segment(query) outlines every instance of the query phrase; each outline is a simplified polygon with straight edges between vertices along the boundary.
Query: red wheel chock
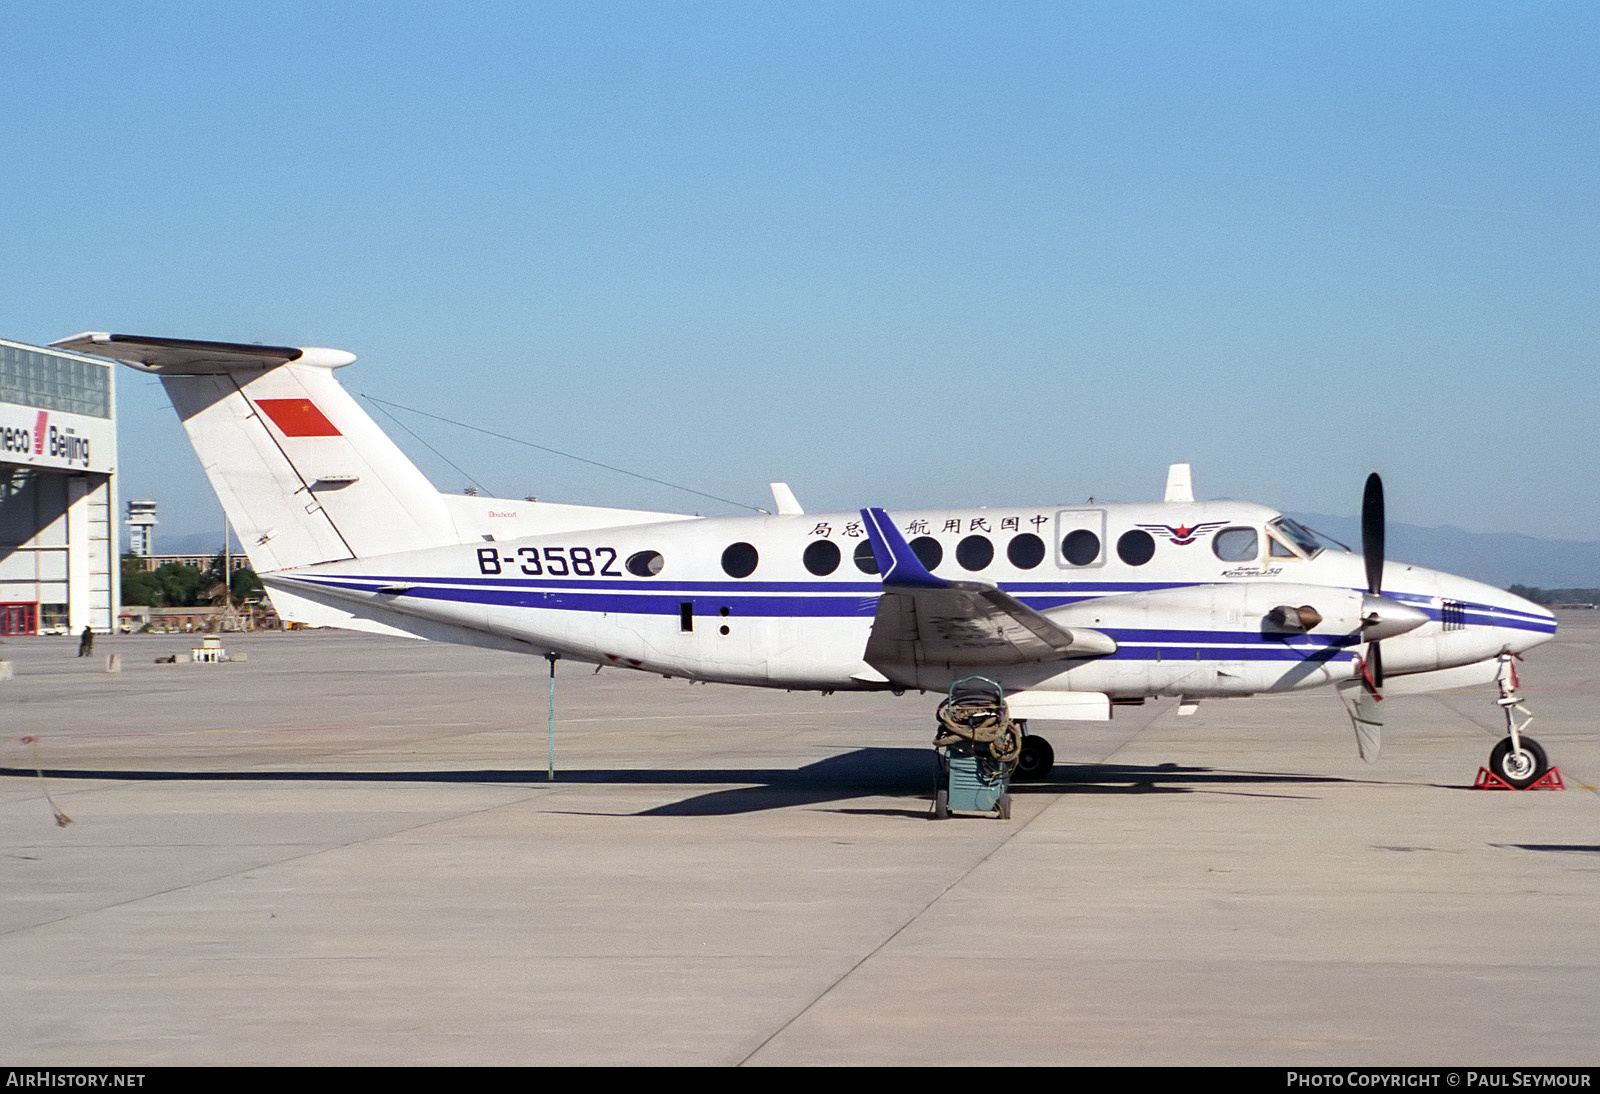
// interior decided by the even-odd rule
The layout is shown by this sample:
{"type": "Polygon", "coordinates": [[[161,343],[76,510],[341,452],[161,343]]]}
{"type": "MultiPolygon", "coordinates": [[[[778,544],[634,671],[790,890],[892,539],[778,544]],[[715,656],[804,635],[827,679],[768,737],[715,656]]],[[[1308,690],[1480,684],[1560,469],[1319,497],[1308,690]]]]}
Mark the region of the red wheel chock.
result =
{"type": "MultiPolygon", "coordinates": [[[[1552,766],[1537,780],[1523,790],[1565,790],[1566,788],[1558,767],[1552,766]]],[[[1483,767],[1480,767],[1473,789],[1486,790],[1514,790],[1518,789],[1483,767]]]]}

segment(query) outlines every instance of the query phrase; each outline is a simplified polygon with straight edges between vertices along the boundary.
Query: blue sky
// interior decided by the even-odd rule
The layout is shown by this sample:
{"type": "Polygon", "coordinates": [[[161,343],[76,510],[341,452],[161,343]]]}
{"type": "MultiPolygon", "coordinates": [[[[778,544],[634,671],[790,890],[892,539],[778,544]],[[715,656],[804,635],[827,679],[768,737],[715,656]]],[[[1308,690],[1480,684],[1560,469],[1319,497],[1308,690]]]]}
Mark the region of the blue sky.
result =
{"type": "MultiPolygon", "coordinates": [[[[1168,462],[1193,461],[1197,491],[1314,512],[1354,513],[1366,471],[1385,473],[1392,520],[1600,540],[1600,378],[1600,8],[1586,4],[694,4],[263,4],[10,4],[0,20],[8,47],[0,186],[0,336],[41,343],[85,329],[338,347],[361,355],[341,376],[355,390],[763,506],[769,479],[788,479],[808,508],[1037,503],[1158,497],[1168,462]]],[[[495,494],[706,512],[736,510],[424,420],[404,420],[495,494]]],[[[121,493],[160,500],[165,533],[215,527],[221,515],[156,384],[121,370],[121,493]]],[[[463,477],[401,432],[396,437],[443,490],[460,489],[463,477]]]]}

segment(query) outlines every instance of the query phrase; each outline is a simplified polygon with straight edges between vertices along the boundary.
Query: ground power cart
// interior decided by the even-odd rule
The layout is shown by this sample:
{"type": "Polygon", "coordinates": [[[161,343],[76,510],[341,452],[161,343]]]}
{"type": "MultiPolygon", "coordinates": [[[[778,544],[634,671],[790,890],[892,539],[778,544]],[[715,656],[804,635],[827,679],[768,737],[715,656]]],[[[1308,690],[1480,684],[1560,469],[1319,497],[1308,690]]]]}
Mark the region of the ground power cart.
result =
{"type": "Polygon", "coordinates": [[[1010,816],[1009,778],[1021,753],[1022,732],[1008,715],[1001,686],[985,677],[971,676],[955,682],[938,709],[934,745],[938,762],[933,818],[946,819],[954,812],[987,812],[1008,820],[1010,816]]]}

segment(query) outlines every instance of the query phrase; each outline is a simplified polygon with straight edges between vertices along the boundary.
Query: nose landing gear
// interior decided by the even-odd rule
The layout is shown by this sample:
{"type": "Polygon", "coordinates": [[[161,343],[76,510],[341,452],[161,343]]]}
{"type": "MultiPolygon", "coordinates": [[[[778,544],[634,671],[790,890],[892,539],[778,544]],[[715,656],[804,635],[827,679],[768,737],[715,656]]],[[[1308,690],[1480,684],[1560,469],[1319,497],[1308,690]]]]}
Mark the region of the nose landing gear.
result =
{"type": "Polygon", "coordinates": [[[1477,785],[1481,787],[1492,787],[1497,782],[1515,789],[1525,789],[1542,782],[1556,788],[1563,787],[1558,769],[1550,767],[1544,749],[1532,738],[1523,734],[1533,721],[1533,715],[1524,708],[1513,653],[1500,654],[1499,697],[1497,702],[1504,712],[1508,736],[1498,742],[1492,751],[1487,769],[1481,773],[1477,785]]]}

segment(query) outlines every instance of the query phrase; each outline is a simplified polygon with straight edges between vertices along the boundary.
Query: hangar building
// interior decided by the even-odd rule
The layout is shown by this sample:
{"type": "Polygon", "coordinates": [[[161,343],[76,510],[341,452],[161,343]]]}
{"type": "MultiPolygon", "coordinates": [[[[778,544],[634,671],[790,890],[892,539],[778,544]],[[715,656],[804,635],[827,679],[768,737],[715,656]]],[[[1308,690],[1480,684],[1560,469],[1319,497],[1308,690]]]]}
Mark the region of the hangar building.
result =
{"type": "Polygon", "coordinates": [[[0,339],[0,635],[80,632],[87,625],[100,632],[114,629],[120,594],[120,569],[114,528],[116,447],[114,365],[94,358],[0,339]]]}

